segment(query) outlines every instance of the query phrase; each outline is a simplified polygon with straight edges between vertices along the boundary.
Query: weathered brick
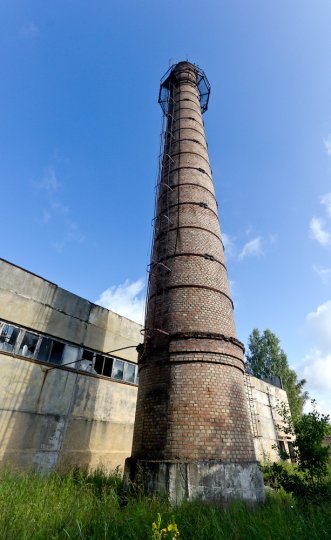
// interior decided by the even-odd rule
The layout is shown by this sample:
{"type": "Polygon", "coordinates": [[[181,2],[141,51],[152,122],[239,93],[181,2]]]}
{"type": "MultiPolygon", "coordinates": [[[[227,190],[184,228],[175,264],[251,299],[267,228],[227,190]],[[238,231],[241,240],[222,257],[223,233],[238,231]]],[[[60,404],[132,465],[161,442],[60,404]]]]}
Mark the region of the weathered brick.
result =
{"type": "Polygon", "coordinates": [[[140,353],[139,366],[139,387],[132,457],[150,460],[219,460],[227,462],[253,462],[255,457],[245,396],[243,373],[243,347],[236,338],[233,312],[214,189],[194,68],[182,68],[179,63],[176,73],[177,83],[170,92],[175,104],[170,106],[162,167],[156,200],[154,241],[152,250],[144,347],[140,353]]]}

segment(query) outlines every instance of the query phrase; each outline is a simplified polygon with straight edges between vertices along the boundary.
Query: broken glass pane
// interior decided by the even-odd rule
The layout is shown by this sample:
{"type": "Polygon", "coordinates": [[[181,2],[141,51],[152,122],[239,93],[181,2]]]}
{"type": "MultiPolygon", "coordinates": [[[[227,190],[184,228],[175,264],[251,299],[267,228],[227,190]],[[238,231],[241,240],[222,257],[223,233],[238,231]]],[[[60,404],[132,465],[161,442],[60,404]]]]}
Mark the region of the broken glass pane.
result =
{"type": "Polygon", "coordinates": [[[105,361],[104,365],[103,374],[104,376],[111,377],[112,372],[113,360],[112,358],[106,357],[105,356],[105,361]]]}
{"type": "Polygon", "coordinates": [[[39,337],[39,336],[26,331],[20,346],[19,353],[20,354],[24,356],[29,358],[33,358],[37,343],[38,343],[39,337]]]}
{"type": "Polygon", "coordinates": [[[0,338],[0,350],[6,351],[9,352],[13,351],[19,332],[19,329],[13,326],[6,324],[2,327],[2,332],[0,338]]]}
{"type": "Polygon", "coordinates": [[[82,358],[80,362],[78,362],[77,367],[83,371],[92,372],[93,361],[93,357],[94,353],[91,351],[84,349],[82,354],[82,358]]]}
{"type": "Polygon", "coordinates": [[[37,359],[41,361],[48,362],[52,343],[52,340],[49,338],[43,337],[41,342],[37,356],[37,359]]]}
{"type": "Polygon", "coordinates": [[[49,362],[56,364],[61,364],[62,356],[63,354],[64,344],[60,342],[53,340],[52,348],[50,356],[49,362]]]}
{"type": "Polygon", "coordinates": [[[93,354],[95,354],[91,351],[84,349],[82,355],[82,359],[93,362],[93,354]]]}
{"type": "Polygon", "coordinates": [[[99,374],[103,374],[103,369],[105,357],[97,353],[94,366],[95,371],[99,374]]]}
{"type": "Polygon", "coordinates": [[[65,364],[69,364],[70,367],[77,368],[77,362],[78,358],[79,348],[74,346],[69,345],[65,345],[64,354],[63,353],[62,363],[65,364]]]}

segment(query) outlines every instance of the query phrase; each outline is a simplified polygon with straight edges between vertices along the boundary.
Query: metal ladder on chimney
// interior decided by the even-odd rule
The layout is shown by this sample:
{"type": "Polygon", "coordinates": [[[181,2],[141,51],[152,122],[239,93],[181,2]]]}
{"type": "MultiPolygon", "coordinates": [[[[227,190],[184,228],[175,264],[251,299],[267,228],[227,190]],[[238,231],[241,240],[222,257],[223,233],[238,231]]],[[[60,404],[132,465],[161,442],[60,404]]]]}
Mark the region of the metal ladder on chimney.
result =
{"type": "Polygon", "coordinates": [[[175,85],[170,82],[167,113],[164,115],[161,137],[158,174],[155,197],[155,207],[154,228],[151,255],[154,257],[149,266],[149,275],[146,308],[152,285],[152,281],[154,291],[161,291],[159,299],[154,301],[153,314],[151,324],[152,328],[146,329],[149,335],[155,331],[163,334],[167,334],[163,327],[164,311],[164,295],[165,291],[160,284],[163,272],[172,272],[168,265],[167,256],[169,248],[169,233],[172,223],[170,216],[169,195],[173,190],[170,184],[171,169],[174,161],[171,155],[174,138],[173,130],[175,122],[174,113],[175,102],[174,95],[175,85]],[[155,327],[156,313],[156,306],[158,306],[159,312],[158,318],[159,322],[158,327],[155,327]],[[160,252],[160,246],[162,242],[165,257],[160,252]],[[158,216],[159,207],[162,207],[162,212],[158,216]],[[157,241],[157,250],[155,253],[155,247],[157,241]],[[162,241],[161,234],[164,239],[162,241]]]}

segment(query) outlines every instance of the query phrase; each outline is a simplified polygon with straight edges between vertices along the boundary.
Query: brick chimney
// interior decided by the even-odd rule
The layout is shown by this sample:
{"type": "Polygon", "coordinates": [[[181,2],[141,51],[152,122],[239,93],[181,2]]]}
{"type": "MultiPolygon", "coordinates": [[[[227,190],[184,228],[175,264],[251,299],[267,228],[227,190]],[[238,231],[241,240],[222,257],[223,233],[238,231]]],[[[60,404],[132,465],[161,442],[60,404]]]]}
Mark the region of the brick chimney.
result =
{"type": "Polygon", "coordinates": [[[159,100],[164,114],[164,124],[159,176],[156,194],[154,233],[149,274],[144,340],[139,353],[139,387],[132,453],[126,464],[126,478],[136,479],[138,470],[148,494],[157,491],[167,493],[172,501],[197,498],[212,500],[244,499],[252,502],[261,501],[264,496],[263,480],[257,465],[244,388],[243,344],[236,338],[233,311],[215,196],[202,115],[208,105],[210,86],[203,71],[189,62],[180,62],[172,67],[161,81],[159,100]]]}

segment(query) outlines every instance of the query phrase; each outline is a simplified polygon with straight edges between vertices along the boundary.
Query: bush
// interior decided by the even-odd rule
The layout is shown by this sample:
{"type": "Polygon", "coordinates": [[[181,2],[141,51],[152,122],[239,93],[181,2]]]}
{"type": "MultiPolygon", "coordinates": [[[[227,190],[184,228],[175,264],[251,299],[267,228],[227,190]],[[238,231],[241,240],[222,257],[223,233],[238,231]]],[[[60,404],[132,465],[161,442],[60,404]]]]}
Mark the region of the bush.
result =
{"type": "Polygon", "coordinates": [[[283,463],[274,463],[272,464],[264,465],[262,469],[266,485],[275,490],[283,489],[287,492],[302,500],[318,503],[322,502],[331,501],[331,482],[329,477],[325,477],[322,482],[321,480],[317,483],[311,481],[310,477],[300,471],[298,466],[289,466],[283,463]]]}
{"type": "MultiPolygon", "coordinates": [[[[321,414],[316,410],[316,401],[312,400],[312,411],[303,415],[293,424],[290,412],[283,403],[278,410],[286,426],[281,427],[286,434],[290,434],[295,437],[293,441],[294,457],[295,464],[291,466],[283,463],[274,463],[270,465],[266,465],[262,468],[266,484],[275,489],[281,487],[286,491],[298,497],[314,501],[325,500],[331,500],[331,482],[328,468],[330,446],[323,446],[323,442],[329,426],[329,416],[321,414]]],[[[282,451],[281,458],[286,459],[291,458],[286,452],[282,451]]]]}
{"type": "Polygon", "coordinates": [[[315,403],[313,399],[313,411],[304,415],[295,423],[295,437],[296,435],[295,446],[297,449],[297,457],[299,469],[305,472],[309,478],[311,483],[319,483],[324,480],[328,473],[328,466],[330,446],[322,446],[328,425],[329,416],[323,415],[317,412],[315,403]]]}

